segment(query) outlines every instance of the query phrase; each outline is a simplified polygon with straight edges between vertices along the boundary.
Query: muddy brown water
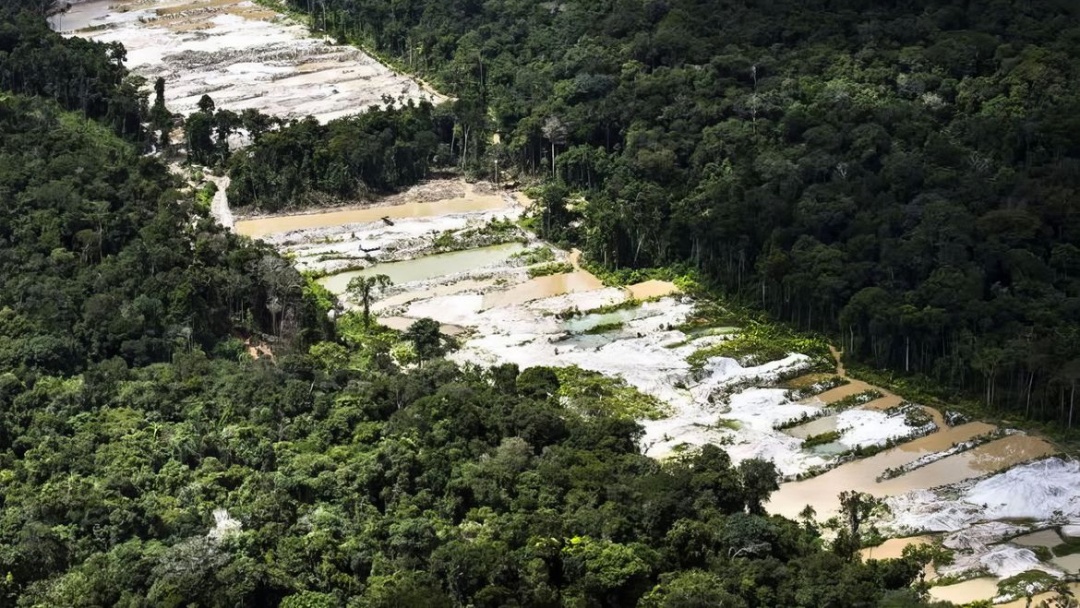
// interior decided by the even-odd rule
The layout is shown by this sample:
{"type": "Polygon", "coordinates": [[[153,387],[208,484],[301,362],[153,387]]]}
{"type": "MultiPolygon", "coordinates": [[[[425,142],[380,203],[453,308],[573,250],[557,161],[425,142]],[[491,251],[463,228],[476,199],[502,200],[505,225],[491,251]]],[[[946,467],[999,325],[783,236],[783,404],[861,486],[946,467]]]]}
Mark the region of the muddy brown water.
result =
{"type": "Polygon", "coordinates": [[[997,579],[989,577],[982,577],[951,585],[931,587],[929,591],[930,597],[935,600],[951,602],[960,605],[976,601],[995,597],[997,593],[997,579]]]}
{"type": "Polygon", "coordinates": [[[856,395],[872,389],[879,390],[879,392],[883,392],[867,383],[859,380],[850,379],[849,383],[844,385],[833,388],[807,400],[811,401],[815,400],[826,405],[834,403],[848,397],[856,395]]]}
{"type": "Polygon", "coordinates": [[[903,550],[908,546],[917,545],[925,545],[933,542],[933,538],[925,535],[911,537],[897,538],[887,540],[878,546],[865,548],[860,551],[860,555],[864,560],[873,559],[883,560],[884,559],[894,559],[902,557],[903,550]]]}
{"type": "Polygon", "coordinates": [[[1061,536],[1054,529],[1048,529],[1014,538],[1010,542],[1018,545],[1032,547],[1042,547],[1051,548],[1063,543],[1061,536]]]}
{"type": "Polygon", "coordinates": [[[500,195],[494,194],[488,195],[474,194],[470,196],[430,202],[409,202],[392,206],[371,207],[348,209],[283,216],[246,219],[236,221],[234,230],[239,234],[255,238],[272,234],[287,232],[295,230],[334,227],[349,224],[378,222],[383,216],[390,219],[421,218],[445,215],[496,210],[508,207],[507,201],[500,195]]]}
{"type": "Polygon", "coordinates": [[[531,301],[565,294],[596,290],[603,288],[602,282],[593,275],[582,269],[574,272],[557,274],[533,278],[502,291],[492,292],[484,295],[483,308],[489,308],[506,307],[525,303],[531,301]]]}
{"type": "Polygon", "coordinates": [[[632,299],[641,300],[658,297],[662,297],[678,293],[680,290],[672,283],[667,281],[653,280],[630,285],[625,288],[632,299]]]}
{"type": "Polygon", "coordinates": [[[794,437],[804,440],[812,436],[835,431],[837,430],[838,416],[834,415],[829,415],[789,429],[785,432],[794,437]]]}
{"type": "MultiPolygon", "coordinates": [[[[881,495],[882,487],[875,479],[887,470],[907,464],[929,454],[948,449],[953,445],[992,431],[995,427],[980,421],[942,430],[864,459],[852,461],[811,479],[782,484],[779,490],[773,494],[767,508],[770,512],[794,518],[808,504],[814,508],[821,520],[838,511],[837,495],[844,490],[855,490],[881,495]]],[[[931,482],[931,485],[910,487],[909,489],[927,488],[942,484],[931,482]]],[[[898,484],[893,488],[896,493],[902,491],[902,485],[898,484]]]]}

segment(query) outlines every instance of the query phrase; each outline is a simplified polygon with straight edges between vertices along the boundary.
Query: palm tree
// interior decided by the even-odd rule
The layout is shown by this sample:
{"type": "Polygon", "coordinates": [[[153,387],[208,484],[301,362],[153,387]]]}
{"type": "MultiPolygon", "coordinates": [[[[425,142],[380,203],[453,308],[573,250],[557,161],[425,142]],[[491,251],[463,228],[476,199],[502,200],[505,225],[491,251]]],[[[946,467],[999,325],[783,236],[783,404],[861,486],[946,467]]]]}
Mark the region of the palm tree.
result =
{"type": "Polygon", "coordinates": [[[363,320],[365,328],[370,327],[370,305],[372,301],[373,292],[379,289],[383,289],[393,284],[390,277],[384,274],[377,274],[370,276],[359,276],[352,279],[347,286],[346,292],[350,298],[361,303],[363,307],[363,320]]]}

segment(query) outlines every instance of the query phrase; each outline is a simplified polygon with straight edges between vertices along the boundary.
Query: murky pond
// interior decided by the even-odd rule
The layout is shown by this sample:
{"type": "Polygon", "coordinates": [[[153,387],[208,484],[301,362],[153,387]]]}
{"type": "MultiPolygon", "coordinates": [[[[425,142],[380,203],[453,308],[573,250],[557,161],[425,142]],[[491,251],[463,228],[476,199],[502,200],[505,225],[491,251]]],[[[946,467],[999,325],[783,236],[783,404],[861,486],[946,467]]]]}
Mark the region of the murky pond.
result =
{"type": "Polygon", "coordinates": [[[899,477],[876,484],[874,493],[880,496],[895,495],[917,489],[938,487],[1005,470],[1015,465],[1053,454],[1057,451],[1044,440],[1021,434],[1016,434],[987,443],[970,450],[941,459],[899,477]]]}
{"type": "Polygon", "coordinates": [[[995,597],[997,593],[997,579],[986,577],[982,577],[951,585],[930,587],[929,594],[932,599],[940,601],[947,601],[957,604],[964,604],[979,600],[995,597]]]}
{"type": "MultiPolygon", "coordinates": [[[[929,454],[950,448],[953,444],[965,441],[992,431],[995,427],[986,423],[974,422],[940,431],[901,445],[868,458],[847,463],[811,479],[782,484],[780,490],[774,493],[767,507],[770,512],[794,518],[807,505],[812,506],[820,518],[825,518],[837,511],[838,507],[837,495],[844,490],[853,490],[882,495],[882,484],[875,480],[887,470],[907,464],[929,454]]],[[[895,484],[890,493],[905,491],[903,484],[895,484]]],[[[942,485],[930,479],[927,488],[942,485]]]]}
{"type": "Polygon", "coordinates": [[[568,331],[574,333],[581,333],[590,331],[602,326],[623,323],[657,314],[649,310],[637,307],[605,313],[590,314],[568,319],[562,325],[568,331]]]}
{"type": "Polygon", "coordinates": [[[889,394],[869,402],[861,406],[864,409],[882,411],[901,405],[904,401],[900,396],[889,394]]]}
{"type": "Polygon", "coordinates": [[[626,289],[629,293],[631,298],[639,300],[662,297],[674,294],[680,291],[673,283],[667,281],[653,280],[647,281],[627,286],[626,289]]]}
{"type": "Polygon", "coordinates": [[[70,32],[84,29],[100,22],[110,14],[110,0],[95,0],[93,1],[73,4],[67,11],[48,17],[48,22],[53,31],[64,32],[70,32]]]}
{"type": "Polygon", "coordinates": [[[1053,529],[1048,529],[1014,538],[1010,542],[1018,545],[1032,547],[1042,547],[1051,548],[1063,543],[1063,541],[1059,534],[1053,529]]]}
{"type": "Polygon", "coordinates": [[[411,260],[378,264],[362,270],[341,273],[321,278],[318,282],[335,294],[344,294],[349,282],[355,277],[382,274],[388,275],[393,283],[400,284],[428,280],[447,275],[475,270],[487,266],[507,261],[511,255],[524,249],[524,245],[517,243],[506,243],[493,246],[425,256],[411,260]]]}
{"type": "Polygon", "coordinates": [[[376,222],[385,217],[390,219],[421,218],[444,215],[497,210],[509,207],[507,200],[498,194],[471,194],[470,196],[429,202],[408,202],[396,205],[348,209],[292,215],[244,219],[236,221],[234,230],[239,234],[255,238],[272,234],[299,230],[364,223],[376,222]]]}
{"type": "Polygon", "coordinates": [[[484,300],[484,308],[507,307],[526,303],[535,300],[571,293],[596,290],[604,286],[593,274],[580,270],[574,272],[557,274],[534,278],[502,291],[486,294],[484,300]]]}
{"type": "Polygon", "coordinates": [[[1051,563],[1061,569],[1070,574],[1077,574],[1080,570],[1080,554],[1072,554],[1054,558],[1051,563]]]}
{"type": "Polygon", "coordinates": [[[805,424],[794,427],[785,431],[788,434],[800,439],[806,439],[812,436],[835,431],[837,430],[838,416],[834,415],[819,418],[805,424]]]}

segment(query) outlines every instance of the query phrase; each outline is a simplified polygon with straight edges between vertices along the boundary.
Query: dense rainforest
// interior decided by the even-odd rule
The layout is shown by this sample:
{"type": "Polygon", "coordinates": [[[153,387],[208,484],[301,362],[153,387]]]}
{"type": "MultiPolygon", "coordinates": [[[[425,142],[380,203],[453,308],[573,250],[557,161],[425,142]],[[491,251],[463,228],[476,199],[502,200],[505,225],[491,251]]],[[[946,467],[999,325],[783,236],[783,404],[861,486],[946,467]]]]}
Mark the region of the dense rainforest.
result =
{"type": "Polygon", "coordinates": [[[415,339],[414,350],[438,354],[423,333],[369,329],[352,313],[329,323],[330,299],[269,248],[225,231],[208,218],[193,193],[158,160],[139,153],[154,146],[154,104],[136,87],[137,129],[116,114],[115,104],[127,104],[133,80],[123,69],[116,47],[63,39],[4,9],[0,75],[20,74],[25,61],[48,68],[36,88],[12,87],[0,99],[0,606],[251,607],[545,606],[606,607],[925,606],[918,579],[930,554],[909,553],[902,559],[861,561],[856,555],[869,502],[851,499],[852,514],[828,543],[814,524],[764,515],[761,505],[778,483],[773,465],[752,459],[736,467],[717,446],[662,463],[640,455],[638,424],[604,408],[602,390],[569,398],[550,368],[461,368],[439,357],[404,369],[393,360],[398,341],[415,339]],[[84,79],[108,101],[99,112],[74,104],[64,83],[84,79]],[[92,74],[77,66],[114,66],[92,74]]]}
{"type": "Polygon", "coordinates": [[[366,47],[434,81],[455,98],[449,105],[451,131],[439,133],[450,154],[471,172],[490,173],[497,162],[582,193],[588,202],[569,211],[549,203],[548,237],[575,241],[596,261],[619,267],[680,266],[699,270],[729,293],[803,329],[831,333],[856,360],[906,373],[922,373],[957,391],[981,396],[988,406],[1073,426],[1080,367],[1080,80],[1080,4],[1066,0],[912,0],[900,2],[857,0],[734,2],[723,0],[555,0],[551,2],[407,0],[288,0],[290,8],[309,13],[314,26],[366,47]]]}

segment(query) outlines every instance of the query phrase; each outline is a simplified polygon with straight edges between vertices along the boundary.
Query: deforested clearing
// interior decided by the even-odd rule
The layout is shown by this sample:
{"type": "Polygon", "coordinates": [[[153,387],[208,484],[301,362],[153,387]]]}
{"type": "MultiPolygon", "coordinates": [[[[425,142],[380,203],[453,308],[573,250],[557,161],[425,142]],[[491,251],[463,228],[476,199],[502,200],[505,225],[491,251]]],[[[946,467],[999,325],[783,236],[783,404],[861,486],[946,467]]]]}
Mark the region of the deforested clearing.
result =
{"type": "Polygon", "coordinates": [[[74,5],[71,9],[50,19],[54,30],[102,42],[121,42],[126,50],[126,65],[136,73],[149,79],[166,78],[165,100],[171,111],[187,115],[194,111],[201,96],[210,95],[218,107],[238,111],[250,108],[284,118],[301,118],[310,114],[322,122],[361,112],[390,98],[397,102],[426,99],[437,103],[442,97],[409,78],[399,74],[358,49],[314,37],[308,28],[274,11],[245,0],[146,0],[134,2],[87,2],[74,5]]]}

